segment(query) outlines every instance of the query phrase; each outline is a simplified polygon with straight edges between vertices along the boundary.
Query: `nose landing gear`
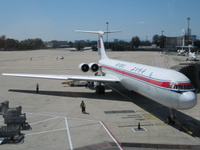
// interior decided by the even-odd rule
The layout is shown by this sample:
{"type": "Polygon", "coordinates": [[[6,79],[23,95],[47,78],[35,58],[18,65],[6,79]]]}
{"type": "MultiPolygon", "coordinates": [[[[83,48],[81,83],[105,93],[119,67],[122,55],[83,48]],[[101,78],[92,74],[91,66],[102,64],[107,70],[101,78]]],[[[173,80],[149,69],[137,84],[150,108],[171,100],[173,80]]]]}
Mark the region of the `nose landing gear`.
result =
{"type": "Polygon", "coordinates": [[[168,116],[166,121],[167,121],[168,124],[173,124],[174,126],[175,122],[175,120],[174,122],[175,118],[174,109],[170,108],[169,107],[170,112],[170,116],[168,116]]]}

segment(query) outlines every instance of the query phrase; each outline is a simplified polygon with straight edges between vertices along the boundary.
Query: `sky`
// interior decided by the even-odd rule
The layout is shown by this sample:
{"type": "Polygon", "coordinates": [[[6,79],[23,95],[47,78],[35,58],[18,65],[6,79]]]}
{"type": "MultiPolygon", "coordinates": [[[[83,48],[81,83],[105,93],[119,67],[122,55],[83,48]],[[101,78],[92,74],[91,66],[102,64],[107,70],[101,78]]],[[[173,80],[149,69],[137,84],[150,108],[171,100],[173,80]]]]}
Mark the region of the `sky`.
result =
{"type": "Polygon", "coordinates": [[[200,36],[200,13],[199,8],[200,4],[200,0],[0,0],[0,36],[5,34],[7,38],[12,38],[21,41],[30,38],[40,38],[44,41],[59,40],[65,41],[84,40],[96,40],[96,35],[84,33],[77,33],[72,30],[107,30],[107,26],[106,22],[109,22],[108,26],[109,30],[119,30],[123,31],[119,33],[109,34],[109,39],[117,39],[130,41],[133,36],[139,36],[141,40],[146,40],[146,38],[151,41],[154,34],[162,35],[162,30],[165,36],[182,36],[182,29],[187,29],[188,25],[188,21],[187,18],[190,17],[190,26],[193,35],[197,35],[198,39],[200,36]]]}

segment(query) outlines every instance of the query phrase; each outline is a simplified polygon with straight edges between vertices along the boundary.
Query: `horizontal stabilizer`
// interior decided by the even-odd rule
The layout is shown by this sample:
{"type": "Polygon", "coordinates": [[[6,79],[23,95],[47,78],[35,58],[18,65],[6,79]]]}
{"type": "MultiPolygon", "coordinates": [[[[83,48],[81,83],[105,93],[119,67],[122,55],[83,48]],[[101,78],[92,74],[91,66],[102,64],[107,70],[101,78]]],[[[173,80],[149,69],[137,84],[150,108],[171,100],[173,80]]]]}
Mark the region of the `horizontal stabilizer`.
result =
{"type": "Polygon", "coordinates": [[[104,35],[105,33],[109,33],[122,32],[120,31],[92,31],[78,30],[74,30],[74,32],[80,32],[87,33],[91,33],[95,34],[104,35]]]}

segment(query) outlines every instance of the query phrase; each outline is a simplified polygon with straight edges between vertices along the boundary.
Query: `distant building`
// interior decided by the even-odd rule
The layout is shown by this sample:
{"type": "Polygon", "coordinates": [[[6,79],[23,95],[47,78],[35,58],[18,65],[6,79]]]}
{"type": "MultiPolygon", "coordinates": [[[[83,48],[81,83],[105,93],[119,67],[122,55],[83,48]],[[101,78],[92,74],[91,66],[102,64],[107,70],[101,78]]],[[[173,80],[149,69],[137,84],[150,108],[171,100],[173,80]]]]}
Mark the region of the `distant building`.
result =
{"type": "MultiPolygon", "coordinates": [[[[178,46],[184,46],[182,45],[186,46],[188,45],[188,41],[187,38],[188,40],[187,36],[188,37],[186,34],[185,36],[171,37],[165,37],[164,49],[165,48],[176,48],[178,46]]],[[[190,35],[189,45],[190,44],[194,45],[192,44],[197,40],[197,36],[195,35],[190,35]]]]}
{"type": "Polygon", "coordinates": [[[75,43],[85,43],[85,40],[75,40],[75,43]]]}
{"type": "Polygon", "coordinates": [[[69,41],[62,41],[52,40],[54,41],[45,42],[45,46],[48,48],[68,48],[69,47],[68,42],[69,41]]]}
{"type": "Polygon", "coordinates": [[[164,48],[176,48],[174,47],[178,46],[178,37],[165,37],[164,48]]]}
{"type": "Polygon", "coordinates": [[[51,41],[49,42],[44,42],[46,48],[53,48],[53,42],[51,41]]]}
{"type": "Polygon", "coordinates": [[[191,35],[190,38],[190,40],[195,41],[197,40],[197,35],[191,35]]]}
{"type": "Polygon", "coordinates": [[[114,42],[118,42],[119,40],[118,39],[114,39],[114,42]]]}

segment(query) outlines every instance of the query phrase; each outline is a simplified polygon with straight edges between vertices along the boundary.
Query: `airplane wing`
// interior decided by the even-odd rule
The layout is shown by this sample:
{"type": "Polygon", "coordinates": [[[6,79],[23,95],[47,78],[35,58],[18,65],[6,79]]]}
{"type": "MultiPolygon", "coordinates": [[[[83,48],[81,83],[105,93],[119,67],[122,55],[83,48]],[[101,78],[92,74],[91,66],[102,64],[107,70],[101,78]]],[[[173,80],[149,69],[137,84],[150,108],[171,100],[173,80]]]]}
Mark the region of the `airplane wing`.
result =
{"type": "Polygon", "coordinates": [[[9,73],[2,73],[3,76],[9,76],[20,77],[37,78],[49,79],[66,80],[72,80],[77,81],[75,80],[84,81],[98,82],[107,83],[118,83],[120,82],[119,78],[118,78],[115,76],[107,75],[109,76],[92,76],[76,75],[61,75],[45,74],[25,74],[9,73]]]}

